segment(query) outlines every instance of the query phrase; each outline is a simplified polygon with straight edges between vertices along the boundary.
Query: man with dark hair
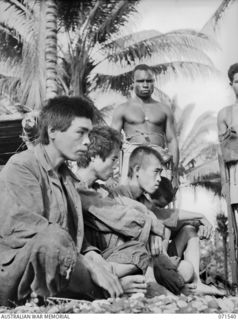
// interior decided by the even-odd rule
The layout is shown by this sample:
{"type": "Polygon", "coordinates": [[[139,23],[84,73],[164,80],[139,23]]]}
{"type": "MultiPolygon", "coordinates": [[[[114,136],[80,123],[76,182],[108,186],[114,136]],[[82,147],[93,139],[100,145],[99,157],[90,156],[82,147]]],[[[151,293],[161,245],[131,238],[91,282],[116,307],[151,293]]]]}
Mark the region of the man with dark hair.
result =
{"type": "Polygon", "coordinates": [[[105,174],[101,168],[103,165],[111,170],[113,166],[117,163],[119,150],[121,149],[121,135],[115,130],[109,127],[105,126],[95,126],[89,134],[90,143],[87,152],[84,156],[79,159],[77,168],[77,172],[81,178],[87,177],[88,179],[88,174],[93,175],[92,180],[95,180],[95,177],[104,181],[107,179],[104,176],[112,176],[112,172],[105,172],[105,174]],[[93,165],[93,169],[91,168],[93,165]],[[83,169],[87,168],[87,170],[83,169]],[[100,175],[104,175],[103,177],[100,175]]]}
{"type": "Polygon", "coordinates": [[[65,164],[65,160],[77,161],[86,152],[89,143],[88,134],[92,127],[93,111],[91,103],[85,98],[77,97],[59,97],[50,100],[42,110],[39,117],[40,125],[40,132],[39,143],[31,149],[15,155],[10,159],[0,174],[0,265],[0,305],[7,305],[24,302],[33,292],[41,297],[58,296],[92,299],[105,297],[105,291],[114,298],[123,293],[118,277],[113,274],[110,266],[100,255],[97,248],[88,245],[84,237],[84,228],[80,196],[75,187],[73,174],[65,164]]]}
{"type": "Polygon", "coordinates": [[[227,203],[228,213],[229,238],[230,236],[229,244],[231,253],[232,281],[235,286],[237,292],[238,282],[238,249],[237,251],[238,239],[237,217],[238,209],[238,183],[237,185],[238,177],[238,63],[231,65],[228,71],[228,77],[230,81],[230,85],[235,93],[235,99],[234,103],[221,109],[218,114],[217,121],[218,133],[220,144],[220,148],[218,156],[221,174],[222,194],[226,199],[227,203]]]}
{"type": "Polygon", "coordinates": [[[178,188],[178,174],[177,170],[179,159],[179,153],[177,139],[175,134],[174,121],[172,113],[169,107],[153,99],[152,96],[154,89],[154,73],[151,67],[144,65],[139,65],[135,67],[133,75],[134,82],[133,82],[135,97],[129,100],[116,108],[113,114],[112,125],[113,128],[119,131],[123,130],[125,134],[125,139],[123,148],[121,168],[121,181],[123,182],[126,178],[128,167],[128,160],[130,155],[133,150],[140,145],[147,145],[160,151],[163,155],[164,159],[169,160],[172,156],[172,183],[175,190],[178,188]]]}
{"type": "Polygon", "coordinates": [[[108,191],[97,183],[94,183],[98,180],[105,181],[112,176],[114,167],[115,167],[121,145],[120,134],[115,130],[109,127],[94,127],[90,133],[90,142],[86,156],[78,161],[78,168],[75,172],[80,181],[78,190],[80,194],[84,211],[86,236],[88,241],[99,248],[102,252],[103,257],[113,266],[114,271],[118,276],[126,293],[141,292],[146,292],[146,286],[144,274],[148,266],[150,256],[146,247],[151,232],[157,234],[160,239],[163,234],[164,228],[162,224],[157,220],[155,216],[144,207],[134,201],[129,204],[123,205],[108,197],[108,191]]]}
{"type": "MultiPolygon", "coordinates": [[[[90,142],[87,159],[92,159],[90,160],[84,168],[80,167],[76,173],[80,180],[83,187],[92,188],[97,192],[88,189],[84,189],[79,190],[85,215],[86,236],[89,242],[102,250],[104,256],[113,267],[115,272],[119,277],[125,291],[130,293],[135,292],[146,292],[145,276],[138,275],[138,273],[144,274],[148,267],[150,255],[155,256],[161,253],[162,247],[161,237],[163,233],[164,227],[154,214],[150,211],[142,204],[128,198],[123,199],[114,198],[112,192],[103,186],[95,183],[97,179],[105,181],[112,175],[115,162],[112,161],[118,157],[120,143],[118,139],[120,133],[109,127],[99,127],[92,130],[90,134],[90,142]],[[157,235],[155,246],[153,240],[153,234],[157,235]],[[110,139],[115,141],[111,143],[110,139]]],[[[176,269],[165,256],[160,255],[155,264],[162,261],[168,264],[166,270],[171,269],[168,273],[162,273],[166,278],[163,283],[168,289],[177,294],[184,285],[184,280],[178,273],[176,269]]],[[[155,150],[148,148],[149,154],[153,153],[157,156],[159,156],[155,150]]],[[[140,163],[143,161],[138,157],[140,163]]],[[[134,162],[138,161],[135,157],[134,162]]]]}
{"type": "MultiPolygon", "coordinates": [[[[172,260],[178,266],[177,270],[183,277],[186,283],[190,283],[187,287],[191,289],[195,289],[196,293],[212,294],[217,295],[222,295],[223,293],[214,287],[212,287],[202,284],[199,275],[200,252],[199,247],[199,239],[208,239],[211,234],[212,227],[203,214],[189,211],[174,209],[163,209],[158,207],[159,202],[156,198],[156,205],[150,197],[156,190],[164,188],[160,185],[161,181],[162,162],[161,161],[162,157],[158,152],[147,146],[141,146],[133,150],[129,159],[129,165],[128,178],[127,182],[114,190],[114,197],[128,197],[136,200],[142,203],[155,214],[160,221],[162,221],[167,228],[164,243],[164,254],[168,251],[170,255],[174,256],[172,260]],[[170,229],[173,233],[172,241],[169,245],[170,229]],[[182,257],[185,259],[178,263],[182,257]],[[198,227],[198,233],[196,229],[198,227]]],[[[159,283],[164,284],[167,279],[163,276],[166,265],[161,266],[161,263],[154,264],[154,271],[155,277],[159,283]]],[[[155,247],[158,237],[154,236],[155,247]]]]}

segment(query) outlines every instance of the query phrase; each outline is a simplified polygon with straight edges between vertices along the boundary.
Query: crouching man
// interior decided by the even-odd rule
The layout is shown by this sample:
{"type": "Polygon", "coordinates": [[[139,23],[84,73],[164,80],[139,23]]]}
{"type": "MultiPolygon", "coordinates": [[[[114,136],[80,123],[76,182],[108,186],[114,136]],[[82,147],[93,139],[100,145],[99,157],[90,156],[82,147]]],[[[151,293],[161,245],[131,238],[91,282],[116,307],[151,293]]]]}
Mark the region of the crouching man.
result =
{"type": "MultiPolygon", "coordinates": [[[[162,220],[166,228],[165,237],[163,245],[164,249],[164,254],[172,256],[170,260],[177,268],[178,272],[182,275],[184,280],[187,284],[185,292],[192,292],[198,294],[224,295],[224,293],[213,286],[209,286],[202,283],[199,276],[200,252],[200,239],[207,239],[211,236],[212,226],[203,214],[177,209],[164,209],[159,207],[159,205],[163,206],[167,205],[166,201],[170,196],[165,194],[163,188],[169,190],[166,179],[161,177],[162,165],[162,158],[156,150],[146,146],[142,146],[135,149],[132,153],[129,160],[129,169],[127,182],[123,185],[119,186],[112,192],[114,197],[119,199],[126,204],[126,197],[137,200],[142,203],[154,213],[158,219],[162,220]],[[169,241],[171,232],[172,232],[172,242],[169,241]],[[152,194],[155,199],[151,199],[152,194]]],[[[166,285],[166,277],[164,273],[166,266],[163,262],[156,264],[156,259],[154,259],[154,274],[157,281],[162,284],[166,285]]],[[[157,248],[157,237],[153,236],[154,247],[157,248]]],[[[171,186],[171,200],[173,196],[172,188],[171,186]]],[[[169,262],[167,268],[171,267],[169,262]]]]}
{"type": "Polygon", "coordinates": [[[167,256],[161,253],[162,249],[162,238],[164,235],[164,227],[161,221],[149,210],[142,204],[134,200],[128,198],[124,201],[120,201],[119,197],[113,198],[112,194],[103,184],[95,183],[96,180],[106,181],[113,173],[113,169],[117,164],[119,151],[121,143],[121,138],[118,132],[109,127],[94,127],[90,134],[90,143],[87,154],[79,159],[77,172],[75,172],[80,181],[81,189],[79,189],[83,205],[87,239],[92,244],[98,247],[102,250],[103,257],[113,266],[115,272],[118,276],[125,287],[126,292],[146,292],[145,280],[145,276],[142,276],[146,271],[152,256],[160,255],[154,261],[155,266],[159,265],[164,272],[159,274],[164,278],[163,286],[175,293],[179,294],[184,285],[184,280],[181,275],[177,272],[177,267],[172,264],[167,256]],[[156,243],[153,242],[156,237],[156,243]]]}
{"type": "Polygon", "coordinates": [[[77,161],[87,149],[89,143],[88,134],[92,128],[93,110],[91,103],[87,99],[74,97],[59,97],[50,100],[42,110],[39,118],[40,124],[40,134],[39,143],[31,150],[24,151],[13,156],[8,162],[0,174],[0,305],[7,305],[24,302],[32,292],[42,297],[55,296],[73,297],[89,299],[104,298],[106,293],[113,297],[119,296],[124,292],[118,278],[112,271],[110,267],[94,247],[90,247],[84,239],[84,227],[80,197],[75,187],[71,172],[65,164],[65,160],[77,161]]]}

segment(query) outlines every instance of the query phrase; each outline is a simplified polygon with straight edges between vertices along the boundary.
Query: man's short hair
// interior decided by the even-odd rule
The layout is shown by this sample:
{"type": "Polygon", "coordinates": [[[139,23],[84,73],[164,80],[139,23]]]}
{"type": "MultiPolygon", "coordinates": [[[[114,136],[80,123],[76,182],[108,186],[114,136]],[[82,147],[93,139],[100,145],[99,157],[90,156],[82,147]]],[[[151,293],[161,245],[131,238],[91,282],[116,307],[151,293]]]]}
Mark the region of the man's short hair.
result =
{"type": "Polygon", "coordinates": [[[234,74],[238,73],[238,63],[234,63],[236,64],[231,65],[228,71],[228,77],[231,83],[233,82],[234,74]]]}
{"type": "Polygon", "coordinates": [[[93,109],[93,105],[91,101],[85,97],[75,97],[61,96],[49,100],[47,104],[42,109],[39,116],[39,137],[38,141],[45,145],[49,144],[48,128],[50,127],[56,130],[63,132],[67,130],[70,126],[73,120],[77,117],[85,118],[89,119],[93,121],[94,113],[93,109]]]}
{"type": "Polygon", "coordinates": [[[145,64],[140,64],[136,66],[133,71],[133,78],[135,74],[135,73],[137,70],[144,71],[151,71],[154,75],[154,72],[152,68],[152,67],[149,66],[145,64]]]}
{"type": "Polygon", "coordinates": [[[159,160],[161,164],[164,164],[164,161],[162,157],[159,152],[152,148],[147,146],[140,146],[133,150],[130,156],[129,161],[128,177],[131,178],[133,177],[133,172],[135,167],[137,166],[141,167],[146,159],[147,158],[151,156],[151,155],[155,157],[159,160]]]}
{"type": "Polygon", "coordinates": [[[86,168],[89,164],[91,160],[92,157],[99,156],[103,161],[111,155],[113,151],[121,148],[122,142],[122,138],[120,133],[114,129],[108,126],[96,126],[90,131],[89,135],[90,143],[88,147],[88,151],[83,155],[77,163],[79,167],[81,167],[86,168]]]}

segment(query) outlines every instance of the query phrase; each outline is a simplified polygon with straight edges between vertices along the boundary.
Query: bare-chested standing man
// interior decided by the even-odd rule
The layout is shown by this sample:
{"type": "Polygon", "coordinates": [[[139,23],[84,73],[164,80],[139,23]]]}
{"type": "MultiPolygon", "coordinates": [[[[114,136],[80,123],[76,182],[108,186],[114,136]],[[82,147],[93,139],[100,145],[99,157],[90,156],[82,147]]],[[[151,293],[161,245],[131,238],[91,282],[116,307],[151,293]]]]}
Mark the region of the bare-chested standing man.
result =
{"type": "Polygon", "coordinates": [[[113,128],[119,131],[123,130],[125,134],[126,139],[124,143],[121,167],[121,179],[123,182],[127,175],[128,167],[128,160],[131,153],[134,149],[140,145],[148,145],[154,148],[160,149],[160,154],[163,148],[164,150],[164,158],[172,156],[172,180],[173,186],[176,190],[178,187],[178,176],[177,172],[179,157],[178,145],[175,133],[173,116],[169,107],[155,100],[151,97],[154,90],[154,71],[148,66],[143,64],[135,67],[133,76],[134,78],[134,87],[135,97],[129,100],[116,108],[113,114],[112,125],[113,128]]]}
{"type": "Polygon", "coordinates": [[[228,71],[228,77],[230,81],[230,84],[235,94],[236,101],[232,105],[225,107],[219,111],[217,119],[218,131],[220,146],[219,162],[221,173],[222,195],[226,197],[228,208],[228,212],[229,232],[230,240],[229,242],[231,254],[232,278],[233,283],[238,287],[238,252],[237,248],[238,242],[238,228],[237,224],[238,208],[238,63],[231,65],[228,71]]]}

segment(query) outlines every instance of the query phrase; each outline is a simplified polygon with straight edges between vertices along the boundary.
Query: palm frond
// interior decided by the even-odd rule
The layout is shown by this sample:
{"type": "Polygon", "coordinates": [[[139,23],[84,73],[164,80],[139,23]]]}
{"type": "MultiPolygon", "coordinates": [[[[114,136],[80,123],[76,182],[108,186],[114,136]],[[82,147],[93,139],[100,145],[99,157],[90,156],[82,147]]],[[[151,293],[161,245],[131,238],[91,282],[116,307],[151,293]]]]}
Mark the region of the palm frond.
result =
{"type": "MultiPolygon", "coordinates": [[[[214,68],[210,66],[199,63],[193,62],[185,62],[177,61],[164,64],[156,65],[155,66],[151,65],[152,70],[154,71],[157,77],[158,81],[166,81],[172,78],[177,78],[178,76],[182,76],[193,79],[199,75],[202,76],[208,76],[215,73],[214,68]]],[[[91,90],[94,90],[95,88],[99,88],[104,91],[111,89],[120,92],[125,95],[128,94],[129,91],[133,82],[133,70],[127,72],[123,72],[121,68],[117,71],[121,73],[115,75],[114,70],[107,69],[108,74],[99,74],[101,73],[92,74],[91,80],[92,84],[91,90]]]]}
{"type": "Polygon", "coordinates": [[[115,2],[114,6],[112,6],[109,14],[108,14],[106,19],[100,24],[98,29],[96,31],[93,38],[93,42],[97,42],[102,43],[109,39],[111,36],[111,34],[115,33],[115,24],[117,24],[121,25],[125,23],[126,19],[126,17],[133,12],[135,12],[135,4],[139,1],[134,1],[134,3],[130,2],[126,0],[120,0],[119,2],[115,2]]]}
{"type": "Polygon", "coordinates": [[[181,144],[182,142],[186,133],[187,126],[188,126],[193,112],[195,108],[195,104],[191,104],[193,103],[186,105],[184,109],[179,111],[177,107],[174,112],[174,117],[176,120],[176,133],[179,138],[181,144]]]}
{"type": "Polygon", "coordinates": [[[214,67],[205,64],[192,61],[175,61],[167,63],[161,64],[155,66],[151,66],[157,76],[159,81],[164,81],[169,80],[172,78],[178,78],[180,75],[189,79],[195,79],[199,76],[204,77],[208,77],[212,75],[212,74],[217,76],[218,72],[214,67]]]}
{"type": "Polygon", "coordinates": [[[105,64],[111,63],[113,64],[118,63],[120,67],[133,66],[139,63],[142,59],[150,57],[149,58],[154,61],[149,64],[160,64],[170,62],[179,58],[183,61],[190,61],[198,62],[212,66],[213,66],[213,61],[202,51],[211,45],[211,40],[205,35],[189,30],[180,30],[164,34],[160,34],[158,31],[152,30],[146,30],[148,31],[138,32],[122,38],[116,39],[114,41],[107,44],[103,47],[105,57],[98,65],[99,70],[104,70],[105,64]]]}
{"type": "Polygon", "coordinates": [[[213,178],[210,176],[208,176],[205,180],[205,178],[195,182],[189,184],[195,188],[200,187],[204,188],[209,191],[213,192],[214,195],[221,196],[221,181],[219,175],[217,178],[213,178]]]}
{"type": "Polygon", "coordinates": [[[8,59],[2,58],[4,59],[0,59],[0,74],[3,78],[4,77],[14,78],[19,76],[20,72],[21,69],[19,65],[18,60],[11,59],[7,58],[8,59]]]}
{"type": "Polygon", "coordinates": [[[181,142],[180,148],[186,150],[191,143],[193,141],[198,138],[201,133],[203,134],[205,133],[206,134],[212,130],[216,130],[216,118],[212,116],[212,113],[208,111],[199,116],[194,123],[190,131],[187,135],[187,139],[181,142]]]}
{"type": "Polygon", "coordinates": [[[32,21],[34,21],[34,16],[30,15],[26,16],[25,12],[23,11],[19,8],[13,5],[7,1],[1,1],[0,4],[0,23],[4,26],[11,30],[11,35],[15,37],[17,40],[22,39],[23,39],[28,42],[33,41],[34,29],[33,31],[32,25],[32,21]]]}
{"type": "Polygon", "coordinates": [[[217,27],[219,22],[222,18],[224,16],[225,12],[229,6],[233,3],[235,3],[236,0],[223,0],[222,2],[213,15],[211,16],[202,29],[202,33],[204,30],[204,32],[211,26],[214,31],[215,31],[217,27]]]}
{"type": "Polygon", "coordinates": [[[214,160],[208,161],[204,163],[199,166],[197,166],[189,171],[187,173],[187,180],[188,178],[191,183],[194,183],[202,180],[203,179],[208,179],[206,178],[212,175],[218,175],[220,174],[220,170],[218,160],[216,159],[214,160]]]}
{"type": "Polygon", "coordinates": [[[169,45],[178,46],[184,46],[188,47],[195,48],[211,49],[218,48],[218,44],[214,39],[203,33],[188,29],[181,30],[177,30],[166,33],[162,33],[156,30],[149,30],[136,32],[113,40],[105,44],[102,48],[113,52],[117,52],[134,45],[139,47],[141,45],[148,46],[152,45],[165,46],[171,46],[169,45]]]}
{"type": "MultiPolygon", "coordinates": [[[[182,167],[186,167],[191,161],[196,159],[197,164],[198,163],[200,158],[203,162],[206,159],[211,158],[212,154],[213,156],[213,160],[215,157],[214,153],[213,155],[214,145],[209,141],[205,141],[207,140],[199,142],[197,145],[192,145],[194,146],[190,149],[189,147],[188,150],[181,150],[180,155],[180,159],[181,157],[180,163],[184,166],[182,167]]],[[[216,157],[217,159],[217,155],[216,153],[216,157]]]]}

